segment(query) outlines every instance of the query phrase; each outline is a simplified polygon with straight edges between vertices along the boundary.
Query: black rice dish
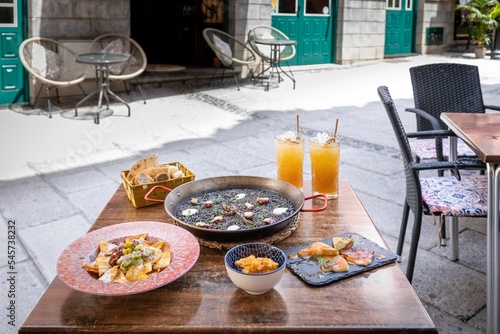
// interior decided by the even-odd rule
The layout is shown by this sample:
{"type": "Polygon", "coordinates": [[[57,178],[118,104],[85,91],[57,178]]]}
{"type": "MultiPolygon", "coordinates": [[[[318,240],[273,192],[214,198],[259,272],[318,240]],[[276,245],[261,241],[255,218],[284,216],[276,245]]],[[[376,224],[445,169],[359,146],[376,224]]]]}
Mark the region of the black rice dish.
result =
{"type": "Polygon", "coordinates": [[[178,205],[175,211],[175,217],[182,222],[195,226],[203,228],[221,230],[246,230],[271,225],[284,220],[291,216],[295,212],[293,202],[281,195],[273,191],[248,188],[243,189],[232,189],[220,190],[198,194],[184,201],[178,205]]]}

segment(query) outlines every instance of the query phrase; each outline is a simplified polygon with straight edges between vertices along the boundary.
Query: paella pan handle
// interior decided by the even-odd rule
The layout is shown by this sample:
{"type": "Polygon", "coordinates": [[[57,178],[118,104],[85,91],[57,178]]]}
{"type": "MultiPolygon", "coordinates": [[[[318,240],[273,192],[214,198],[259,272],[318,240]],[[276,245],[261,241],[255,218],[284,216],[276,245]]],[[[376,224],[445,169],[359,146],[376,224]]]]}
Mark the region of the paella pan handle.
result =
{"type": "Polygon", "coordinates": [[[152,198],[149,198],[149,197],[155,190],[159,188],[167,191],[170,192],[173,190],[169,188],[162,186],[158,185],[153,187],[152,187],[144,197],[145,200],[151,202],[155,202],[162,203],[165,201],[163,200],[156,199],[152,198]]]}
{"type": "Polygon", "coordinates": [[[324,205],[322,207],[318,208],[305,209],[301,209],[302,212],[317,212],[322,211],[326,209],[328,204],[328,199],[326,195],[324,194],[316,194],[305,198],[305,200],[313,199],[316,198],[323,197],[324,201],[324,205]]]}

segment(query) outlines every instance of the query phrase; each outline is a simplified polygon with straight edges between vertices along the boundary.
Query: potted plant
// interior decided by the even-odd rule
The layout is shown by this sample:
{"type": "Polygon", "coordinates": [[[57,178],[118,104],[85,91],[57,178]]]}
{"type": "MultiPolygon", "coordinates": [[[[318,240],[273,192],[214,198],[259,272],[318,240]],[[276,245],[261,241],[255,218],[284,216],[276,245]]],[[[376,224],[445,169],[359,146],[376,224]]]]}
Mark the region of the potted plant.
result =
{"type": "Polygon", "coordinates": [[[462,10],[466,12],[466,16],[473,26],[472,37],[477,43],[476,51],[475,52],[477,58],[484,58],[487,46],[491,43],[491,35],[495,29],[500,25],[497,19],[500,15],[500,3],[496,0],[472,0],[464,4],[459,4],[456,6],[456,10],[462,10]]]}

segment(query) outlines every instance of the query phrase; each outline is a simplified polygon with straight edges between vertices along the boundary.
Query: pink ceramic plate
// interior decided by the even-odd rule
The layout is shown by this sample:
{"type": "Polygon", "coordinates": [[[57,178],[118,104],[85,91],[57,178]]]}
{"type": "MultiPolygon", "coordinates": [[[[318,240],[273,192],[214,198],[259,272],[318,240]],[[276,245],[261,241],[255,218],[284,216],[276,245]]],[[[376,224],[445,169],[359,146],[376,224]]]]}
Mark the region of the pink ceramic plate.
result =
{"type": "Polygon", "coordinates": [[[123,295],[134,294],[151,290],[168,284],[187,273],[197,261],[200,250],[199,243],[191,233],[180,227],[166,223],[143,221],[145,222],[131,222],[114,225],[93,231],[83,236],[72,243],[62,252],[57,263],[57,271],[58,277],[75,290],[91,294],[102,295],[123,295]],[[90,275],[82,266],[91,263],[98,253],[99,244],[101,240],[108,241],[112,240],[123,241],[124,237],[136,235],[143,233],[148,233],[150,237],[164,240],[170,244],[173,259],[170,266],[158,273],[153,274],[147,279],[127,284],[116,283],[110,284],[99,281],[90,275]]]}

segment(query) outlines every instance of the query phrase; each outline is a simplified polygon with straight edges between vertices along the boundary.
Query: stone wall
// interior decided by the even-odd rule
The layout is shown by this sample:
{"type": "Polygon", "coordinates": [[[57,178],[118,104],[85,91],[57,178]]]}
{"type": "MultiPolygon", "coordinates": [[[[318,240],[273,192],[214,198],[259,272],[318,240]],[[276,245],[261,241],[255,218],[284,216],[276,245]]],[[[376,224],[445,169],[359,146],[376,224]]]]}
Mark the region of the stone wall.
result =
{"type": "Polygon", "coordinates": [[[34,0],[28,2],[29,6],[28,11],[29,22],[28,26],[29,30],[29,37],[36,36],[40,36],[57,39],[93,39],[102,34],[112,32],[130,35],[130,0],[34,0]]]}
{"type": "Polygon", "coordinates": [[[360,61],[383,59],[384,55],[385,31],[385,20],[386,16],[385,9],[385,0],[339,0],[337,20],[338,24],[336,34],[336,63],[341,64],[348,64],[360,61]]]}
{"type": "Polygon", "coordinates": [[[451,0],[423,0],[418,2],[417,24],[415,46],[416,53],[426,54],[431,53],[439,53],[443,52],[445,48],[457,43],[462,43],[454,41],[454,31],[455,1],[451,0]],[[443,37],[443,45],[427,45],[426,43],[427,27],[443,27],[444,36],[443,37]]]}

